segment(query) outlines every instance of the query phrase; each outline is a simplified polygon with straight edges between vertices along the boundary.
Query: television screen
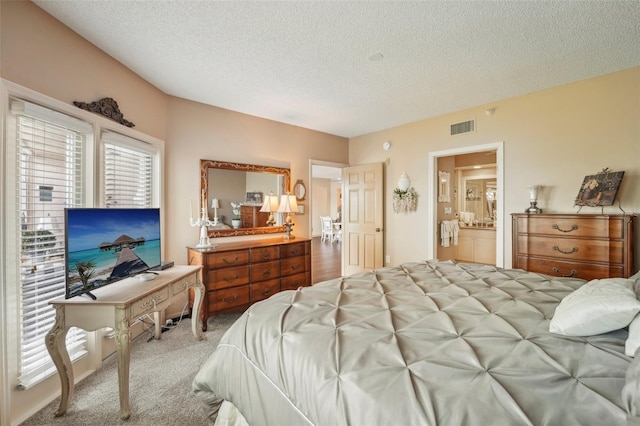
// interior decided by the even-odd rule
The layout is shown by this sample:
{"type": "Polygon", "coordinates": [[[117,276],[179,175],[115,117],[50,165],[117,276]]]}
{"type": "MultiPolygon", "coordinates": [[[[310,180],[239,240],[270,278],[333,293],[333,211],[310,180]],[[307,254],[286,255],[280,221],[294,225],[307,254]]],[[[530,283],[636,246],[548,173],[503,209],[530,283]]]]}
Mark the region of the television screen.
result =
{"type": "Polygon", "coordinates": [[[66,298],[88,293],[92,297],[91,291],[161,265],[160,225],[160,213],[158,208],[66,208],[65,213],[65,248],[66,298]]]}

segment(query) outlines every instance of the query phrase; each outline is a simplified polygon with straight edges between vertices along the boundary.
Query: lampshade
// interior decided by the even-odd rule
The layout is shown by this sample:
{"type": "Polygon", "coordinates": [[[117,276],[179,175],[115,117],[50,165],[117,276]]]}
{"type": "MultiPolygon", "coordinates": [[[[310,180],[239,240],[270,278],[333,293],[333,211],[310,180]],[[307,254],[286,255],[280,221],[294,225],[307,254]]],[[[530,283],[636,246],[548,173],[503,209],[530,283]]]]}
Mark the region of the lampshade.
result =
{"type": "Polygon", "coordinates": [[[260,210],[260,212],[269,212],[269,213],[278,211],[279,204],[278,203],[278,196],[273,194],[272,191],[270,194],[266,196],[263,204],[260,210]]]}
{"type": "Polygon", "coordinates": [[[532,186],[528,186],[528,189],[530,197],[530,201],[537,201],[538,197],[538,192],[540,188],[540,185],[530,185],[532,186]]]}
{"type": "Polygon", "coordinates": [[[214,208],[220,208],[219,200],[217,198],[213,198],[211,202],[211,207],[214,208]]]}
{"type": "Polygon", "coordinates": [[[288,195],[282,195],[280,200],[280,204],[276,212],[287,213],[295,213],[299,212],[295,195],[291,195],[287,194],[288,195]]]}
{"type": "Polygon", "coordinates": [[[409,189],[410,185],[410,180],[406,172],[403,172],[398,182],[398,188],[403,191],[405,191],[409,189]]]}

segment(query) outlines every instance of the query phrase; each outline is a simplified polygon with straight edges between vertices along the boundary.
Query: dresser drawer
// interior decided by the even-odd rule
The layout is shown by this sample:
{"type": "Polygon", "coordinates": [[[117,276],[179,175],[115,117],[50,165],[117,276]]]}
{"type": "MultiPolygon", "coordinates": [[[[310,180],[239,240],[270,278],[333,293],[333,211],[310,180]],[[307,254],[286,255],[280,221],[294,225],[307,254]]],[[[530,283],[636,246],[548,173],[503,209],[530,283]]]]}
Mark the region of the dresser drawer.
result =
{"type": "Polygon", "coordinates": [[[280,263],[277,259],[275,261],[259,263],[251,265],[251,274],[250,276],[251,282],[257,282],[280,277],[280,263]]]}
{"type": "Polygon", "coordinates": [[[311,285],[307,278],[308,274],[304,273],[301,273],[281,278],[280,287],[281,291],[288,290],[295,290],[300,287],[311,285]]]}
{"type": "Polygon", "coordinates": [[[240,287],[214,291],[208,293],[208,304],[210,311],[216,311],[231,308],[249,303],[249,285],[240,287]]]}
{"type": "Polygon", "coordinates": [[[299,256],[303,255],[307,253],[306,249],[308,245],[304,241],[299,243],[295,243],[287,244],[282,245],[281,250],[281,258],[285,258],[299,256]]]}
{"type": "Polygon", "coordinates": [[[527,253],[532,256],[546,256],[566,260],[594,261],[616,263],[622,263],[624,254],[624,245],[622,241],[614,241],[591,239],[581,239],[550,237],[530,235],[528,236],[518,236],[518,253],[527,253]]]}
{"type": "Polygon", "coordinates": [[[554,217],[550,219],[548,216],[528,216],[530,217],[518,220],[518,227],[517,232],[521,233],[554,235],[572,237],[605,238],[619,239],[624,237],[624,225],[623,220],[614,217],[610,218],[604,217],[554,217]]]}
{"type": "Polygon", "coordinates": [[[245,250],[236,250],[209,254],[206,258],[207,268],[211,269],[245,265],[249,263],[249,250],[247,249],[245,250]]]}
{"type": "Polygon", "coordinates": [[[607,265],[555,260],[534,257],[518,256],[517,263],[514,267],[551,276],[580,278],[585,280],[600,279],[612,277],[624,277],[624,269],[622,265],[607,265]]]}
{"type": "Polygon", "coordinates": [[[298,273],[305,272],[306,258],[305,256],[298,256],[300,257],[285,258],[280,261],[280,272],[281,276],[285,276],[292,275],[298,273]]]}
{"type": "Polygon", "coordinates": [[[131,307],[131,316],[136,317],[153,311],[156,306],[160,304],[160,303],[169,299],[169,286],[148,295],[132,304],[131,307]]]}
{"type": "Polygon", "coordinates": [[[280,255],[280,251],[278,246],[274,246],[272,247],[265,247],[255,248],[251,249],[251,262],[254,263],[275,260],[279,259],[280,255]]]}
{"type": "Polygon", "coordinates": [[[206,286],[207,290],[213,290],[249,284],[249,265],[233,268],[225,268],[208,272],[208,278],[206,286]]]}
{"type": "Polygon", "coordinates": [[[188,287],[196,282],[196,274],[193,274],[172,284],[171,285],[171,296],[176,295],[186,290],[188,287]]]}
{"type": "Polygon", "coordinates": [[[251,303],[265,299],[276,293],[280,291],[280,279],[275,279],[250,285],[250,301],[251,303]]]}

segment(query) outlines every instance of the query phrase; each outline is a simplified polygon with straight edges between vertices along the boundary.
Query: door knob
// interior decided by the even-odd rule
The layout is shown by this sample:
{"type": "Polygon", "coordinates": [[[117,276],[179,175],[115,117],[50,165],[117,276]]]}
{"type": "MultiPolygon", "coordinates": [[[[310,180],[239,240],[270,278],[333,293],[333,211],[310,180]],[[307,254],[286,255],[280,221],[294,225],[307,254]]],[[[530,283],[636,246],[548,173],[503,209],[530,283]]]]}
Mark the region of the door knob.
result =
{"type": "Polygon", "coordinates": [[[381,228],[376,228],[376,230],[375,228],[376,232],[381,232],[381,228]]]}

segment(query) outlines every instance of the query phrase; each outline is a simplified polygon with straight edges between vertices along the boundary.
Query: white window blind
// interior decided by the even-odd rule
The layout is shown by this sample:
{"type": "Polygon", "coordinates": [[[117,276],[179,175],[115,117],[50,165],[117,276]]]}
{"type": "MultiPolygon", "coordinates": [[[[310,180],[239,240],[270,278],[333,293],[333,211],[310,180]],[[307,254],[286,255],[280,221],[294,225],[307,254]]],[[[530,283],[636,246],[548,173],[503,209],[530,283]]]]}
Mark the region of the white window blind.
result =
{"type": "MultiPolygon", "coordinates": [[[[19,276],[21,300],[20,309],[21,320],[20,337],[19,385],[24,388],[28,388],[56,371],[45,345],[45,335],[53,326],[55,319],[55,310],[48,304],[48,300],[65,295],[64,238],[64,208],[82,206],[85,192],[83,175],[84,169],[83,151],[85,147],[87,134],[91,131],[91,126],[74,118],[25,102],[16,100],[11,103],[11,111],[16,115],[17,171],[18,240],[20,256],[19,276]]],[[[86,354],[86,332],[72,327],[67,334],[66,345],[72,361],[86,354]]]]}
{"type": "Polygon", "coordinates": [[[102,136],[104,167],[104,174],[103,178],[104,186],[104,203],[106,207],[118,208],[133,207],[145,208],[154,206],[154,177],[156,172],[155,147],[134,139],[112,132],[105,132],[102,136]]]}

